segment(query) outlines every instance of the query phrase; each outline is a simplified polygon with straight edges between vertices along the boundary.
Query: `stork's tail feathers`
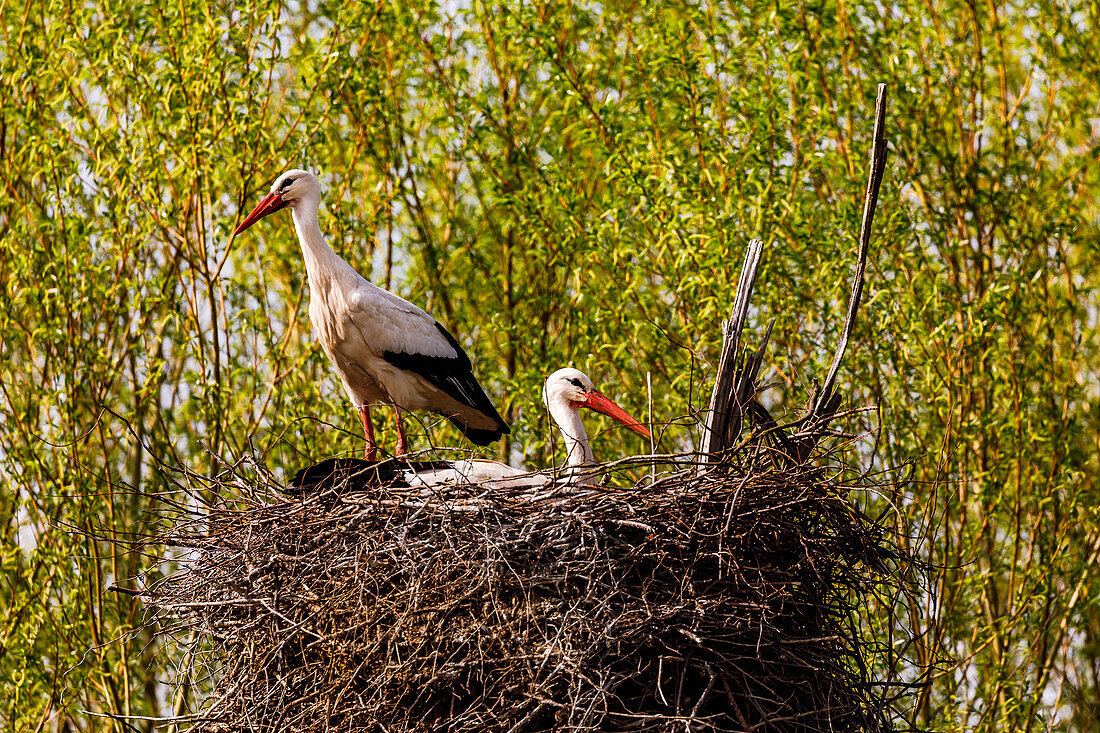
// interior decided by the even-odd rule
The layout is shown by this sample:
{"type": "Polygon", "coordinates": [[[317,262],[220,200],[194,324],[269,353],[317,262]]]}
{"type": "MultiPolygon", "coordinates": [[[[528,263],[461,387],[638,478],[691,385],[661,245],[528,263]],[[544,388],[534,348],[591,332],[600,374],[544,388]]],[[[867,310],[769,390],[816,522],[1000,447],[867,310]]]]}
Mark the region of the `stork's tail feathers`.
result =
{"type": "Polygon", "coordinates": [[[470,427],[464,424],[457,419],[453,418],[448,418],[451,422],[457,428],[474,444],[480,446],[486,446],[498,440],[505,434],[510,434],[510,428],[501,420],[498,427],[494,429],[479,429],[470,427]]]}

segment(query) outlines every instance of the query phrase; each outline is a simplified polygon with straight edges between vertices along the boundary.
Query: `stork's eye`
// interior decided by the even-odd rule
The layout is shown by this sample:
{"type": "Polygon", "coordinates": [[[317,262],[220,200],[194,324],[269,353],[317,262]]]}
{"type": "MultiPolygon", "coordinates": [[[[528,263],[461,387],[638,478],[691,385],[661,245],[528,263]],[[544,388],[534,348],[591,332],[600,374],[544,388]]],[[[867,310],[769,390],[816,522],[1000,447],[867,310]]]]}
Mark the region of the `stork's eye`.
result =
{"type": "Polygon", "coordinates": [[[579,379],[574,378],[570,378],[566,380],[573,385],[583,390],[584,388],[583,384],[581,383],[579,379]]]}
{"type": "Polygon", "coordinates": [[[288,178],[280,185],[279,190],[281,191],[286,189],[296,180],[293,178],[288,178]]]}

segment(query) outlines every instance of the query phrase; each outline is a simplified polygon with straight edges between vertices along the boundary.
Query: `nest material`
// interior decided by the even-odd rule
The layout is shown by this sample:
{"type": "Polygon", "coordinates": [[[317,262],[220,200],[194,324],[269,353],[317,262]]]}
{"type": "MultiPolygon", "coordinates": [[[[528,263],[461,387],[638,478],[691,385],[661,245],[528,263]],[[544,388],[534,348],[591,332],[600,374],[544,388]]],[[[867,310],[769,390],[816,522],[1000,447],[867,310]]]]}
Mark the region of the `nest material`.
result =
{"type": "MultiPolygon", "coordinates": [[[[627,489],[556,487],[538,494],[470,486],[430,490],[383,486],[359,476],[340,481],[303,501],[264,502],[261,487],[244,499],[245,510],[220,508],[174,534],[170,543],[190,550],[191,562],[151,591],[149,602],[178,635],[197,630],[217,664],[216,686],[194,731],[406,731],[759,730],[818,731],[888,729],[887,699],[866,673],[867,644],[855,631],[859,603],[878,586],[896,584],[901,563],[878,527],[855,506],[837,473],[809,465],[780,469],[764,461],[735,461],[699,476],[693,468],[627,489]]],[[[867,476],[852,479],[866,489],[867,476]]]]}

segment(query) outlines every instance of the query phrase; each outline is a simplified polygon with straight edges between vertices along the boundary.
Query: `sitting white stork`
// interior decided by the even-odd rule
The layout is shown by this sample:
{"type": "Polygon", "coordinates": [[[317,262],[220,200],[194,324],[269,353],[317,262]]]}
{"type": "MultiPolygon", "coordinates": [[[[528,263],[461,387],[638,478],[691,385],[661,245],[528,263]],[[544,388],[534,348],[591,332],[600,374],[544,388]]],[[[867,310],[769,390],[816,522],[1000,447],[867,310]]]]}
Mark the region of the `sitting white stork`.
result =
{"type": "MultiPolygon", "coordinates": [[[[595,483],[597,477],[591,468],[595,460],[580,414],[581,406],[611,417],[639,435],[650,438],[650,431],[613,401],[597,390],[588,376],[575,368],[562,368],[547,377],[543,392],[543,398],[564,439],[566,450],[567,481],[585,486],[595,483]]],[[[538,487],[553,482],[553,476],[546,472],[533,473],[495,461],[474,459],[452,462],[434,462],[421,469],[414,467],[405,473],[405,479],[412,485],[466,484],[473,483],[494,487],[538,487]]]]}
{"type": "Polygon", "coordinates": [[[368,407],[379,403],[395,407],[398,438],[396,455],[404,455],[409,450],[401,419],[400,409],[425,409],[446,417],[476,445],[488,445],[510,430],[472,374],[470,359],[453,336],[436,320],[413,304],[367,281],[328,246],[317,222],[322,191],[316,178],[308,171],[292,169],[279,176],[264,199],[237,227],[233,236],[239,235],[260,219],[289,205],[303,254],[310,288],[309,314],[321,344],[340,377],[363,422],[367,460],[375,461],[377,449],[368,407]]]}

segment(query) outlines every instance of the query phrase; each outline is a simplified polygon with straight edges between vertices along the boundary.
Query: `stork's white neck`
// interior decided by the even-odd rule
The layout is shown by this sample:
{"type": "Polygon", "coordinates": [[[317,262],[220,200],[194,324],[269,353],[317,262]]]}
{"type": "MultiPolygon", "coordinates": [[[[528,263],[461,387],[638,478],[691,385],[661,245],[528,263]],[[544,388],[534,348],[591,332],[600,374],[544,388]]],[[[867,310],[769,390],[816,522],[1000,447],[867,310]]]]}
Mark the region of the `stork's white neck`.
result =
{"type": "Polygon", "coordinates": [[[291,207],[294,225],[303,253],[304,261],[311,286],[317,288],[326,275],[331,276],[334,270],[346,264],[327,244],[318,224],[318,210],[320,202],[318,198],[308,196],[296,201],[291,207]]]}
{"type": "Polygon", "coordinates": [[[578,407],[561,395],[553,395],[548,402],[548,407],[551,415],[557,424],[565,442],[567,453],[567,465],[571,467],[593,464],[595,461],[584,426],[581,420],[578,407]]]}

